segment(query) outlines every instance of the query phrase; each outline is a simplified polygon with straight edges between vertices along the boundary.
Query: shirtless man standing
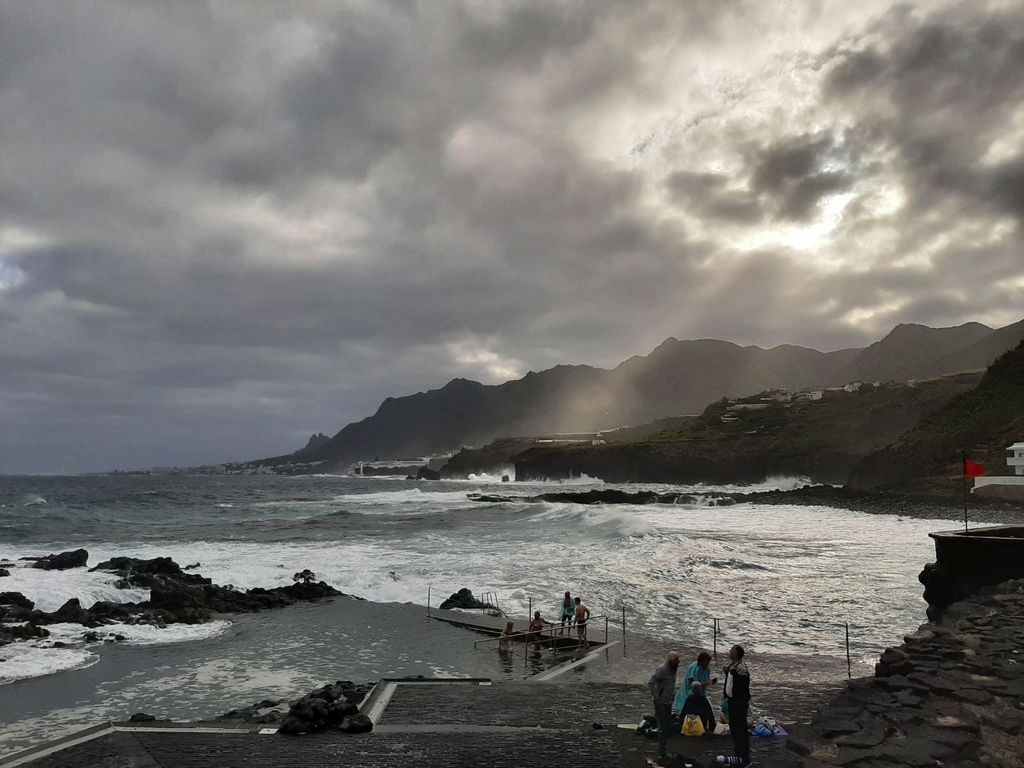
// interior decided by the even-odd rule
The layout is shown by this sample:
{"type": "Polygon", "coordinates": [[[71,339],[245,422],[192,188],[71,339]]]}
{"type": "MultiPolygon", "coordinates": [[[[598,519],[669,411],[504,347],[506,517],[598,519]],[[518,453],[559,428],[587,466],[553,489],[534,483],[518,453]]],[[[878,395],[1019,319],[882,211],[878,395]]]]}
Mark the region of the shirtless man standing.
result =
{"type": "Polygon", "coordinates": [[[589,648],[589,642],[587,636],[586,625],[591,613],[588,607],[582,602],[580,597],[575,597],[575,620],[579,641],[579,645],[587,649],[589,648]]]}

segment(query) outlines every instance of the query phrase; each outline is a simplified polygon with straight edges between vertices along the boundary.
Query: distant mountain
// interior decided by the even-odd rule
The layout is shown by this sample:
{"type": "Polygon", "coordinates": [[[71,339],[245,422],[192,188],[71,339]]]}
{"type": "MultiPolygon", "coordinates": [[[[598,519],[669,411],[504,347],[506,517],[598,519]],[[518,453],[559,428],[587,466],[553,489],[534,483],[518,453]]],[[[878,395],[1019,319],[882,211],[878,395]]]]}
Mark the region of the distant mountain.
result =
{"type": "Polygon", "coordinates": [[[850,381],[900,381],[981,367],[1024,337],[1024,321],[995,331],[977,322],[946,329],[902,324],[869,348],[825,352],[787,344],[768,349],[711,339],[685,340],[668,339],[647,355],[630,358],[611,370],[582,366],[559,366],[496,386],[456,378],[439,389],[384,400],[375,414],[345,427],[327,441],[315,440],[295,453],[254,462],[268,465],[320,461],[337,470],[357,461],[376,458],[403,459],[455,450],[466,445],[483,445],[498,437],[601,430],[649,422],[662,418],[702,412],[707,405],[727,395],[741,395],[782,386],[790,390],[843,384],[850,381]]]}
{"type": "Polygon", "coordinates": [[[991,332],[973,344],[950,353],[938,359],[935,364],[936,369],[947,370],[957,369],[965,370],[986,368],[1001,355],[1013,348],[1024,339],[1024,320],[991,332]]]}
{"type": "Polygon", "coordinates": [[[853,471],[848,483],[853,488],[863,490],[898,490],[918,493],[955,492],[961,481],[960,464],[963,452],[986,467],[990,474],[1006,473],[1006,445],[1024,439],[1024,342],[994,361],[974,388],[950,400],[948,404],[927,417],[892,444],[864,458],[853,471]]]}
{"type": "MultiPolygon", "coordinates": [[[[848,381],[900,381],[931,376],[958,370],[987,366],[991,358],[976,365],[968,365],[961,362],[965,351],[993,336],[994,330],[980,323],[968,323],[956,327],[936,328],[915,324],[900,324],[881,340],[861,351],[842,372],[840,377],[848,381]]],[[[994,354],[999,355],[1015,343],[1011,341],[994,354]]]]}

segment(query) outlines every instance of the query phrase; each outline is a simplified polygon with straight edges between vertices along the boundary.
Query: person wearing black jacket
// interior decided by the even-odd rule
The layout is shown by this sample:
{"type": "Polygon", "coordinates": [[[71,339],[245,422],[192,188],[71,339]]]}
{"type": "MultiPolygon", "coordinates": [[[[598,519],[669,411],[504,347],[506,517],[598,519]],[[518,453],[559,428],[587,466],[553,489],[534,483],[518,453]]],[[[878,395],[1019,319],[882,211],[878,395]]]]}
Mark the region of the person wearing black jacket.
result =
{"type": "Polygon", "coordinates": [[[743,647],[735,644],[729,651],[729,663],[724,669],[725,680],[724,695],[728,704],[730,733],[734,743],[734,752],[743,762],[743,766],[750,765],[750,750],[747,717],[750,699],[750,672],[743,658],[745,653],[743,647]]]}
{"type": "Polygon", "coordinates": [[[679,714],[681,720],[685,719],[686,715],[694,714],[700,718],[705,731],[705,735],[713,735],[715,727],[715,719],[711,704],[703,691],[703,686],[698,682],[694,682],[691,687],[691,693],[686,699],[682,709],[679,714]]]}

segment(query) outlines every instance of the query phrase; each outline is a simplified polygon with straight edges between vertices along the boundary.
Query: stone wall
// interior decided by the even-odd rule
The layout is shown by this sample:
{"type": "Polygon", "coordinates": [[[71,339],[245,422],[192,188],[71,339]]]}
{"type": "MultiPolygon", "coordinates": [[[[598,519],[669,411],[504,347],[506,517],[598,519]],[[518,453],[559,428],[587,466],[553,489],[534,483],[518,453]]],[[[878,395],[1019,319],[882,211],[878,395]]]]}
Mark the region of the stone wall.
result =
{"type": "Polygon", "coordinates": [[[998,766],[1002,768],[1024,768],[1024,579],[982,588],[978,595],[948,606],[941,619],[924,624],[901,645],[885,651],[876,667],[876,677],[850,681],[848,688],[813,718],[810,728],[795,734],[789,746],[802,755],[804,766],[840,765],[867,768],[886,766],[998,766]]]}
{"type": "Polygon", "coordinates": [[[1024,578],[1024,526],[996,526],[973,530],[968,533],[952,531],[929,534],[935,540],[936,562],[927,564],[918,578],[925,587],[924,597],[929,606],[929,618],[936,618],[948,605],[977,593],[980,588],[1010,579],[1024,578]]]}

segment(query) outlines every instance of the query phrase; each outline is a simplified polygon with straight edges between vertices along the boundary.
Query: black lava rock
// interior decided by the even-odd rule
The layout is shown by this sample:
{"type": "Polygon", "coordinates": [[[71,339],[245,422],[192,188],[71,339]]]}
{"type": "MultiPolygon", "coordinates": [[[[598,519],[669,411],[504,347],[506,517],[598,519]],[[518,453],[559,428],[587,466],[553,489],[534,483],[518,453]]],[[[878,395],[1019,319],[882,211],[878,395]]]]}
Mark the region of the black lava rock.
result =
{"type": "Polygon", "coordinates": [[[13,606],[29,610],[34,609],[34,603],[19,592],[0,592],[0,606],[13,606]]]}
{"type": "Polygon", "coordinates": [[[372,729],[372,722],[358,712],[358,705],[369,690],[371,686],[358,686],[348,681],[340,681],[311,691],[293,704],[280,726],[279,732],[288,735],[295,735],[318,732],[332,728],[351,733],[361,733],[372,729]]]}
{"type": "Polygon", "coordinates": [[[462,588],[458,592],[454,593],[440,605],[440,609],[486,609],[492,607],[488,604],[478,600],[468,588],[462,588]]]}
{"type": "Polygon", "coordinates": [[[63,570],[86,566],[88,559],[88,552],[84,548],[71,551],[64,552],[57,554],[50,554],[46,556],[35,559],[32,568],[48,570],[63,570]]]}

